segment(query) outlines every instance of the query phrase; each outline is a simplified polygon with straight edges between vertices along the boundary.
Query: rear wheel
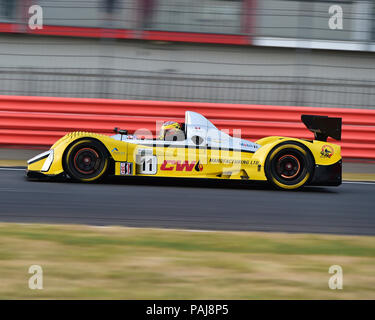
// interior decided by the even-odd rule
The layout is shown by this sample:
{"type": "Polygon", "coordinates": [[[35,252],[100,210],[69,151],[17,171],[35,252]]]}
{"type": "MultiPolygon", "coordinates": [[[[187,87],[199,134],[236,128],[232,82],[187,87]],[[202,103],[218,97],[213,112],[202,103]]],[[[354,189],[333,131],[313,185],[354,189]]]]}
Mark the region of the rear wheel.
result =
{"type": "Polygon", "coordinates": [[[268,181],[274,186],[279,189],[286,189],[288,190],[301,188],[308,182],[312,174],[313,168],[313,159],[308,150],[302,145],[291,141],[278,145],[272,149],[267,158],[265,165],[265,170],[268,181]]]}
{"type": "Polygon", "coordinates": [[[98,181],[104,178],[107,172],[109,161],[108,152],[102,144],[94,140],[85,139],[74,142],[67,151],[64,158],[64,166],[67,172],[72,179],[84,182],[91,182],[98,181]]]}

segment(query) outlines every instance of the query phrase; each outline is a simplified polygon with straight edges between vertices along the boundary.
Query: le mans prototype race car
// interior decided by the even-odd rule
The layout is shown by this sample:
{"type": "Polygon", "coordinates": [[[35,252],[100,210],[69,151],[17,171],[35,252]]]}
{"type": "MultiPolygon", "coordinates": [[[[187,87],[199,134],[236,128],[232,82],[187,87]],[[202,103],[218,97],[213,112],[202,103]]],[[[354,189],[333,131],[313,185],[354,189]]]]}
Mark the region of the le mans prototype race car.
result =
{"type": "Polygon", "coordinates": [[[26,173],[29,178],[63,177],[85,182],[99,181],[108,175],[121,176],[138,176],[188,178],[232,179],[254,181],[267,181],[278,189],[298,189],[305,185],[336,186],[341,184],[342,174],[341,146],[327,142],[328,136],[337,140],[341,140],[341,119],[323,116],[302,115],[301,119],[308,129],[314,133],[315,139],[311,140],[274,136],[266,137],[254,142],[231,136],[219,130],[203,116],[194,112],[186,111],[184,123],[178,133],[172,136],[150,139],[142,139],[134,135],[129,135],[127,131],[115,128],[115,135],[111,136],[85,132],[73,132],[66,135],[56,142],[49,151],[40,154],[29,160],[26,173]]]}

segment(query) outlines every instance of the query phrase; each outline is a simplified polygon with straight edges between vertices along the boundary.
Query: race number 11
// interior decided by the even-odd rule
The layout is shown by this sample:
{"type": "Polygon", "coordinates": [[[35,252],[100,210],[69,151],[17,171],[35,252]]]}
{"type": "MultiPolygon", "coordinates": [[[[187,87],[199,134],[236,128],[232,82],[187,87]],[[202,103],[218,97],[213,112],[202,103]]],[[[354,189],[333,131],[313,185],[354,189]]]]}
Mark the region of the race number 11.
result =
{"type": "Polygon", "coordinates": [[[147,174],[156,174],[157,170],[157,157],[155,156],[143,156],[141,159],[140,168],[140,172],[138,173],[147,174]]]}
{"type": "Polygon", "coordinates": [[[152,150],[153,149],[139,149],[137,154],[136,157],[137,168],[137,172],[141,174],[148,174],[153,175],[151,174],[156,174],[157,170],[157,157],[153,155],[152,150]]]}

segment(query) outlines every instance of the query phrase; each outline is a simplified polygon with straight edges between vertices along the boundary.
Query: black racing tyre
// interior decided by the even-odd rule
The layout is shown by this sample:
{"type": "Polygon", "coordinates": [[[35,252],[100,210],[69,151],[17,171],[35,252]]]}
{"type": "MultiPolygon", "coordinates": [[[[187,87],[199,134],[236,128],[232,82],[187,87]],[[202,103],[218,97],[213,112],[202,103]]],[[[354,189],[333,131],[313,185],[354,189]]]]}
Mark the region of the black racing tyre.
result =
{"type": "Polygon", "coordinates": [[[90,139],[82,139],[74,142],[67,150],[63,159],[65,169],[68,174],[73,180],[77,180],[83,182],[92,182],[101,180],[107,175],[109,164],[109,156],[105,147],[98,141],[90,139]]]}
{"type": "Polygon", "coordinates": [[[314,165],[314,161],[308,149],[301,144],[293,141],[287,141],[275,146],[268,155],[265,164],[265,172],[268,180],[272,185],[278,189],[290,190],[302,188],[310,179],[312,177],[314,165]]]}

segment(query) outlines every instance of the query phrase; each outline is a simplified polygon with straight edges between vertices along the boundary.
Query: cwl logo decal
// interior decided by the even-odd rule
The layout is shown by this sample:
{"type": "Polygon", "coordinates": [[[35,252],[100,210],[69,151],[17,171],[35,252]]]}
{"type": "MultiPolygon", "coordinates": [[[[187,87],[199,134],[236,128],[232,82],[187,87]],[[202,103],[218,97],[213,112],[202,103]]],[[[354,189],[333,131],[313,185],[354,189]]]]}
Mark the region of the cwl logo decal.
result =
{"type": "Polygon", "coordinates": [[[198,170],[198,172],[203,170],[203,165],[198,162],[200,161],[198,161],[195,166],[194,168],[197,172],[198,170]]]}
{"type": "Polygon", "coordinates": [[[196,161],[189,162],[189,161],[183,161],[168,160],[164,160],[164,161],[160,167],[160,170],[169,171],[171,171],[175,169],[177,171],[192,171],[194,167],[196,171],[200,171],[203,170],[203,166],[199,164],[199,160],[197,164],[196,161]]]}

